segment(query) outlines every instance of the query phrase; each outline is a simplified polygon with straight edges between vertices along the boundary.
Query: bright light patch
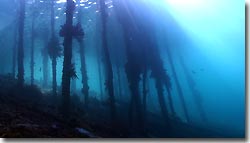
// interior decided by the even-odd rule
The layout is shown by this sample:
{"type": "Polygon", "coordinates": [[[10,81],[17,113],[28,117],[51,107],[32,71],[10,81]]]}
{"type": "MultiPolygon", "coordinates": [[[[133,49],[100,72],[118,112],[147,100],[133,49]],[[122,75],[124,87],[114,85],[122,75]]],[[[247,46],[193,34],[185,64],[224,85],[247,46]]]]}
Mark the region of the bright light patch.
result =
{"type": "Polygon", "coordinates": [[[169,7],[174,9],[178,12],[185,11],[189,13],[189,14],[192,13],[196,12],[206,7],[209,7],[211,2],[210,0],[165,0],[167,4],[168,6],[169,4],[169,7]]]}
{"type": "Polygon", "coordinates": [[[59,3],[58,4],[60,3],[64,3],[68,1],[66,0],[59,0],[55,3],[59,3]]]}
{"type": "MultiPolygon", "coordinates": [[[[224,65],[223,68],[226,66],[231,66],[232,69],[240,69],[244,63],[243,57],[244,55],[244,32],[245,6],[244,1],[232,0],[164,0],[165,4],[164,8],[165,12],[169,13],[176,23],[189,38],[197,45],[196,47],[201,49],[206,55],[217,63],[217,65],[224,65]]],[[[169,17],[165,17],[160,19],[169,19],[169,17]]]]}
{"type": "Polygon", "coordinates": [[[112,6],[114,5],[112,5],[108,6],[109,9],[114,7],[112,6]]]}
{"type": "MultiPolygon", "coordinates": [[[[224,45],[227,38],[228,40],[230,35],[235,34],[241,34],[242,30],[241,25],[244,20],[244,3],[236,0],[165,0],[166,5],[166,9],[177,22],[181,26],[187,31],[190,36],[198,41],[202,40],[205,42],[209,42],[218,44],[222,41],[224,45]],[[243,8],[243,10],[240,9],[243,8]]],[[[220,47],[215,50],[221,49],[220,47]]],[[[220,46],[226,48],[226,46],[220,46]]]]}
{"type": "Polygon", "coordinates": [[[244,12],[240,9],[244,7],[244,3],[236,0],[165,0],[166,5],[166,9],[174,18],[184,29],[189,31],[203,39],[211,39],[212,34],[216,38],[220,37],[227,33],[231,31],[240,29],[236,25],[240,24],[244,19],[244,15],[240,12],[244,12]],[[216,34],[213,33],[216,32],[216,34]]]}
{"type": "MultiPolygon", "coordinates": [[[[55,3],[61,4],[59,3],[66,3],[68,1],[66,0],[59,0],[55,3]]],[[[76,1],[74,0],[73,0],[74,2],[76,1]]]]}
{"type": "Polygon", "coordinates": [[[81,3],[88,2],[88,0],[80,0],[81,3]]]}

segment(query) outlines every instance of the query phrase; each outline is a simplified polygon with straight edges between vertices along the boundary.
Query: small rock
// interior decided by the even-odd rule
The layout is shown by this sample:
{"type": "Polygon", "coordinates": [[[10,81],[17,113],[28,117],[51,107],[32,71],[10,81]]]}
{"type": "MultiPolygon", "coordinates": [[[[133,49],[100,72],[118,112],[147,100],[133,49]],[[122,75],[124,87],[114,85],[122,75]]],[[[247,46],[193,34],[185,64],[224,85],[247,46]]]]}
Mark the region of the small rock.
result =
{"type": "Polygon", "coordinates": [[[52,128],[55,129],[59,128],[58,127],[56,124],[52,124],[52,128]]]}
{"type": "Polygon", "coordinates": [[[82,128],[74,128],[80,133],[86,135],[92,138],[96,138],[97,137],[88,131],[82,128]]]}

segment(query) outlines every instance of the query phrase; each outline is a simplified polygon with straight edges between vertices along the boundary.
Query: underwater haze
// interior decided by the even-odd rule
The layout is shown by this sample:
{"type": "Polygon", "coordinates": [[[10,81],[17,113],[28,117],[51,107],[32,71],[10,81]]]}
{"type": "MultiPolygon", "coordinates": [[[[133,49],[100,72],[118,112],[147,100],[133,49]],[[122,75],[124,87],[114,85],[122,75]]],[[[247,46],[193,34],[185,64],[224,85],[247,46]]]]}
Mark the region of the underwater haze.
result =
{"type": "Polygon", "coordinates": [[[246,109],[245,90],[245,2],[240,0],[0,0],[0,109],[0,137],[8,138],[17,137],[59,137],[76,138],[81,137],[100,138],[245,138],[246,109]]]}

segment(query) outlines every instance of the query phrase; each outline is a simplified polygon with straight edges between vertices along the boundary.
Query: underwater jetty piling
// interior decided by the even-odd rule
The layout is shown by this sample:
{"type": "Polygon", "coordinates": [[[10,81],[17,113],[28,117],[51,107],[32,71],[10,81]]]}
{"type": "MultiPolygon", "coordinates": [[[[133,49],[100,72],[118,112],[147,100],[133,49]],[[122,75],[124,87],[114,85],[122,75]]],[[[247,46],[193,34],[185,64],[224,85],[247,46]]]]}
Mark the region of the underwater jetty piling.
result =
{"type": "Polygon", "coordinates": [[[146,70],[143,72],[142,81],[142,86],[143,98],[142,96],[143,100],[142,98],[143,109],[144,123],[145,124],[147,120],[147,100],[148,90],[147,83],[148,85],[148,81],[147,77],[148,73],[146,70]]]}
{"type": "Polygon", "coordinates": [[[150,60],[147,55],[149,54],[150,47],[149,45],[145,45],[142,50],[144,57],[142,61],[142,72],[141,70],[142,78],[142,102],[143,112],[144,124],[146,124],[147,118],[147,97],[148,91],[147,87],[148,81],[148,73],[149,73],[148,71],[150,67],[149,64],[149,60],[150,60]]]}
{"type": "MultiPolygon", "coordinates": [[[[82,20],[82,16],[83,16],[81,8],[79,8],[77,17],[78,23],[77,25],[79,29],[81,29],[83,33],[83,35],[78,36],[77,39],[77,40],[79,44],[80,53],[81,65],[82,82],[83,87],[82,88],[82,92],[84,96],[85,108],[89,109],[88,108],[89,100],[89,88],[87,72],[86,63],[85,50],[84,37],[84,32],[83,32],[81,24],[82,20]]],[[[80,4],[80,0],[78,0],[77,3],[80,4]]]]}
{"type": "Polygon", "coordinates": [[[162,115],[167,127],[170,128],[169,114],[167,109],[167,105],[165,101],[164,92],[164,88],[165,86],[170,89],[171,85],[170,84],[170,79],[166,72],[162,61],[160,57],[159,50],[155,47],[158,47],[154,39],[149,34],[150,29],[147,29],[147,32],[140,27],[136,25],[134,21],[135,16],[134,11],[130,11],[128,10],[130,2],[124,1],[115,1],[116,6],[116,10],[118,18],[123,28],[123,34],[126,46],[126,50],[127,62],[125,66],[126,73],[129,84],[129,86],[131,93],[131,100],[129,112],[129,119],[131,123],[133,120],[133,112],[136,116],[136,126],[140,128],[144,128],[143,127],[145,120],[143,113],[146,108],[146,75],[148,70],[151,70],[151,76],[155,81],[155,87],[157,91],[158,100],[162,115]],[[143,102],[141,103],[139,88],[139,83],[141,80],[141,75],[144,75],[142,81],[143,79],[143,102]],[[137,56],[143,52],[144,56],[137,56]],[[137,48],[143,47],[140,49],[137,48]],[[136,51],[140,50],[140,52],[136,51]]]}
{"type": "Polygon", "coordinates": [[[57,44],[55,34],[55,24],[54,15],[55,17],[54,10],[54,0],[52,0],[51,3],[51,31],[52,35],[51,38],[51,42],[55,44],[51,44],[51,47],[48,48],[52,48],[55,50],[53,50],[51,60],[52,58],[52,90],[53,96],[56,96],[57,94],[57,82],[56,75],[57,77],[56,73],[57,59],[56,61],[57,56],[56,54],[57,52],[55,51],[57,47],[56,42],[57,44]]]}
{"type": "Polygon", "coordinates": [[[109,97],[109,101],[111,114],[111,119],[114,123],[116,119],[116,115],[115,98],[114,94],[113,79],[113,72],[112,65],[110,57],[109,48],[108,50],[107,35],[107,16],[106,9],[105,0],[100,0],[100,11],[101,15],[102,31],[101,30],[102,36],[102,46],[104,54],[105,65],[106,77],[105,85],[108,92],[109,97]]]}
{"type": "MultiPolygon", "coordinates": [[[[148,80],[148,60],[147,56],[145,56],[144,59],[144,61],[142,65],[143,65],[142,78],[142,100],[143,112],[144,124],[146,124],[147,118],[147,103],[148,87],[147,88],[148,80]]],[[[149,49],[146,45],[143,49],[143,54],[146,55],[148,55],[148,49],[149,49]]]]}
{"type": "Polygon", "coordinates": [[[30,66],[31,72],[30,79],[31,85],[34,85],[34,63],[35,65],[34,58],[34,50],[35,46],[34,48],[35,36],[35,19],[36,17],[34,9],[35,11],[35,6],[36,2],[35,0],[32,4],[32,9],[33,11],[31,19],[32,19],[31,26],[31,54],[30,52],[31,57],[30,66]]]}
{"type": "Polygon", "coordinates": [[[51,29],[51,37],[48,46],[48,53],[52,62],[51,61],[52,71],[52,92],[53,96],[56,96],[57,94],[57,78],[56,80],[57,75],[56,71],[57,67],[57,58],[61,56],[61,48],[59,44],[59,41],[56,35],[55,34],[55,21],[54,16],[55,18],[54,5],[54,0],[51,0],[51,19],[50,23],[51,29]]]}
{"type": "MultiPolygon", "coordinates": [[[[186,104],[184,97],[182,88],[181,87],[180,83],[178,79],[176,71],[174,66],[172,54],[169,48],[171,47],[167,47],[166,50],[167,48],[167,57],[172,71],[174,80],[175,80],[175,82],[178,94],[181,100],[181,105],[183,109],[185,117],[188,123],[189,121],[190,123],[190,118],[188,112],[186,104]]],[[[169,89],[168,92],[170,95],[169,89]]]]}
{"type": "MultiPolygon", "coordinates": [[[[100,36],[99,31],[101,30],[100,27],[100,13],[97,13],[96,19],[96,23],[95,25],[96,29],[95,34],[96,41],[95,44],[95,48],[97,56],[96,61],[97,59],[98,73],[99,82],[100,96],[102,102],[104,98],[103,89],[103,82],[104,84],[103,79],[102,68],[101,59],[102,55],[101,52],[101,48],[100,44],[101,44],[99,40],[98,39],[100,36]]],[[[100,4],[98,3],[101,1],[97,1],[97,8],[100,4]]]]}
{"type": "Polygon", "coordinates": [[[55,36],[55,22],[54,18],[55,14],[54,7],[55,3],[54,5],[54,0],[51,0],[51,22],[50,20],[51,24],[51,33],[52,37],[55,36]]]}
{"type": "MultiPolygon", "coordinates": [[[[16,20],[14,28],[13,36],[14,35],[13,39],[14,39],[12,51],[12,77],[15,78],[16,78],[16,71],[17,59],[17,55],[18,39],[18,25],[17,20],[16,20]]],[[[17,11],[15,14],[15,19],[17,19],[18,19],[19,14],[17,11]]],[[[18,2],[16,1],[14,3],[16,6],[18,2]]]]}
{"type": "Polygon", "coordinates": [[[18,27],[17,24],[14,30],[14,39],[12,51],[12,77],[15,78],[16,69],[17,57],[17,48],[18,44],[17,46],[18,32],[18,27]]]}
{"type": "Polygon", "coordinates": [[[187,80],[189,88],[191,89],[192,94],[197,110],[198,108],[199,114],[203,122],[206,122],[207,120],[206,114],[204,110],[204,107],[203,107],[201,94],[199,92],[195,87],[195,82],[193,78],[192,79],[192,75],[188,72],[188,69],[184,61],[182,56],[180,55],[179,54],[180,62],[180,63],[182,67],[185,70],[183,70],[187,80]]]}
{"type": "MultiPolygon", "coordinates": [[[[170,78],[167,74],[163,66],[163,63],[161,59],[160,60],[159,52],[158,50],[152,49],[151,52],[155,54],[151,55],[152,61],[150,62],[152,73],[151,77],[152,76],[154,78],[155,82],[155,87],[157,91],[158,96],[158,100],[163,118],[165,121],[167,127],[170,128],[171,128],[171,126],[169,118],[169,112],[167,108],[167,105],[165,101],[165,97],[163,92],[165,87],[168,89],[166,90],[170,90],[171,87],[170,78]]],[[[170,100],[170,106],[173,105],[172,100],[170,100]]],[[[169,107],[173,109],[169,109],[174,112],[174,111],[173,107],[169,107]]]]}
{"type": "Polygon", "coordinates": [[[82,88],[82,92],[84,95],[84,100],[86,108],[88,108],[89,100],[89,90],[88,79],[86,65],[85,51],[85,47],[83,41],[81,41],[80,43],[79,41],[80,52],[81,66],[82,82],[83,86],[82,88]]]}
{"type": "Polygon", "coordinates": [[[66,22],[62,27],[60,31],[60,36],[64,37],[64,43],[63,41],[64,51],[64,55],[62,80],[62,91],[63,105],[64,115],[66,115],[69,113],[70,103],[70,84],[72,73],[71,74],[72,65],[71,61],[72,57],[72,48],[73,30],[73,13],[75,9],[75,4],[73,0],[67,0],[66,7],[66,22]]]}
{"type": "Polygon", "coordinates": [[[44,79],[43,83],[43,87],[46,88],[48,87],[49,74],[48,69],[49,69],[48,66],[49,57],[48,48],[49,37],[45,34],[44,33],[43,38],[44,48],[42,50],[42,54],[43,58],[42,63],[43,61],[43,81],[44,79]]]}
{"type": "MultiPolygon", "coordinates": [[[[76,81],[77,79],[76,78],[72,78],[71,81],[71,92],[72,94],[76,94],[76,89],[77,91],[76,85],[76,81]]],[[[72,56],[72,63],[76,63],[76,61],[75,52],[72,56]]]]}
{"type": "Polygon", "coordinates": [[[64,44],[63,42],[64,50],[64,57],[63,66],[62,85],[63,107],[64,111],[64,115],[67,115],[69,111],[70,107],[70,86],[71,78],[73,78],[73,79],[77,77],[74,66],[71,62],[72,58],[72,44],[73,38],[81,39],[84,35],[83,29],[82,29],[80,24],[78,24],[75,26],[73,26],[73,16],[75,8],[76,8],[75,3],[73,0],[67,0],[66,11],[66,22],[62,27],[60,31],[60,36],[63,37],[64,37],[64,44]]]}
{"type": "Polygon", "coordinates": [[[24,36],[23,38],[24,34],[24,27],[25,11],[25,0],[20,0],[20,7],[19,20],[18,33],[19,31],[18,36],[19,34],[18,41],[18,53],[17,57],[18,63],[18,75],[17,73],[18,81],[18,86],[23,87],[24,83],[24,36]]]}
{"type": "Polygon", "coordinates": [[[122,90],[121,79],[121,70],[118,63],[116,65],[117,71],[116,69],[117,75],[118,89],[119,98],[121,99],[122,94],[122,90]]]}
{"type": "Polygon", "coordinates": [[[146,25],[145,26],[148,30],[148,31],[143,33],[143,38],[142,42],[144,46],[144,48],[147,47],[147,51],[143,61],[147,61],[148,70],[151,70],[151,78],[153,78],[155,82],[155,87],[157,91],[159,105],[160,107],[162,116],[165,121],[166,127],[169,128],[173,128],[171,127],[170,118],[171,114],[168,112],[172,112],[172,115],[175,115],[175,112],[172,99],[171,93],[170,91],[172,87],[171,80],[170,76],[168,75],[167,71],[164,66],[164,64],[159,51],[159,48],[156,41],[155,37],[152,36],[155,31],[156,30],[152,29],[146,25]],[[164,93],[164,89],[167,90],[168,97],[169,101],[170,110],[168,109],[164,93]],[[144,41],[148,41],[145,44],[144,41]]]}
{"type": "Polygon", "coordinates": [[[35,65],[34,60],[34,42],[35,38],[34,31],[34,19],[36,18],[32,17],[32,22],[31,37],[31,62],[30,60],[31,75],[30,74],[31,78],[30,81],[31,79],[31,85],[34,85],[34,63],[35,65]]]}
{"type": "Polygon", "coordinates": [[[172,97],[171,90],[167,85],[166,88],[168,96],[167,96],[169,101],[170,111],[171,111],[171,115],[175,117],[176,115],[175,109],[174,108],[173,101],[172,97]]]}
{"type": "Polygon", "coordinates": [[[126,19],[129,17],[122,17],[120,20],[121,23],[123,27],[124,34],[124,38],[126,46],[127,64],[126,62],[125,69],[126,75],[129,83],[129,87],[131,95],[130,103],[129,108],[129,112],[128,114],[129,118],[129,122],[130,126],[134,127],[139,131],[143,131],[145,129],[144,126],[143,109],[140,96],[141,96],[139,89],[140,76],[141,72],[141,68],[138,58],[134,52],[133,52],[132,48],[134,48],[133,43],[135,41],[129,40],[133,38],[130,37],[135,37],[132,32],[134,27],[131,29],[128,27],[130,25],[125,24],[125,20],[127,22],[131,22],[130,19],[126,19]],[[133,122],[134,117],[135,114],[135,127],[133,122]]]}

